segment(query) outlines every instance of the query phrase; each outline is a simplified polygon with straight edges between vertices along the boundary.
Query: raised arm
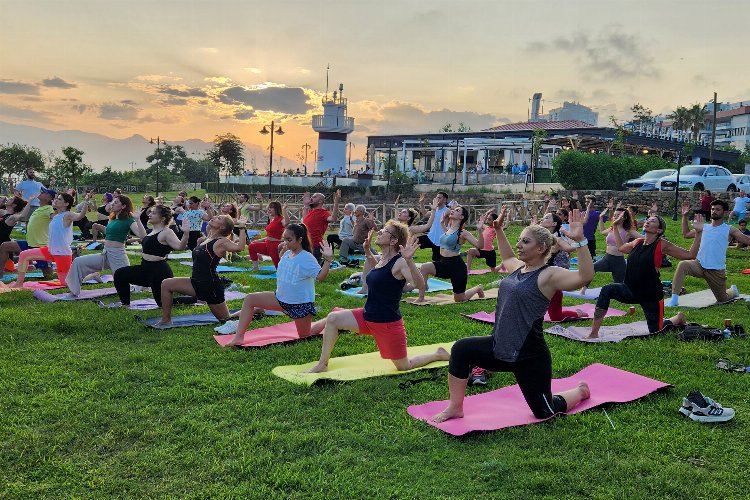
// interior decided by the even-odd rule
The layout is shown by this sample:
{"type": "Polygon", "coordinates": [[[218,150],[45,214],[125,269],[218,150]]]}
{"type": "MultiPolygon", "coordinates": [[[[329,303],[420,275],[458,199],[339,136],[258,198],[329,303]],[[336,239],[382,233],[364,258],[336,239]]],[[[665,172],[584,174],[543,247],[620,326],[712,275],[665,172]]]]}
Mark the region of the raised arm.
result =
{"type": "Polygon", "coordinates": [[[402,258],[397,261],[394,270],[401,274],[405,280],[416,288],[420,288],[424,287],[424,277],[414,261],[413,257],[416,251],[419,247],[418,238],[412,236],[405,245],[399,245],[402,258]]]}
{"type": "Polygon", "coordinates": [[[704,220],[702,214],[695,214],[694,219],[692,233],[695,235],[691,246],[689,250],[686,250],[666,240],[662,240],[662,252],[666,254],[681,260],[692,260],[696,258],[699,250],[704,224],[704,220]]]}
{"type": "Polygon", "coordinates": [[[729,236],[738,242],[743,243],[750,246],[750,236],[743,233],[737,228],[732,226],[730,229],[729,236]]]}
{"type": "Polygon", "coordinates": [[[333,259],[333,250],[327,241],[323,240],[320,244],[322,256],[323,256],[324,262],[316,278],[316,280],[320,282],[325,280],[330,270],[330,265],[333,259]]]}
{"type": "Polygon", "coordinates": [[[570,231],[562,231],[566,236],[574,242],[572,246],[577,249],[578,265],[578,270],[574,271],[552,266],[547,272],[548,276],[544,283],[541,284],[540,288],[546,296],[550,297],[558,290],[571,290],[579,288],[593,280],[594,276],[593,260],[587,246],[587,240],[584,238],[582,218],[579,210],[573,210],[570,214],[570,231]]]}
{"type": "MultiPolygon", "coordinates": [[[[432,207],[428,221],[424,224],[418,225],[412,225],[409,229],[410,234],[419,234],[427,232],[431,227],[434,221],[437,208],[437,196],[433,200],[431,207],[432,207]]],[[[420,197],[420,202],[419,207],[423,206],[424,197],[423,193],[420,197]]],[[[424,211],[420,207],[420,212],[424,211]]]]}
{"type": "Polygon", "coordinates": [[[493,222],[498,242],[498,254],[499,252],[503,264],[508,271],[512,272],[524,265],[516,256],[504,232],[504,222],[508,214],[508,207],[503,204],[498,218],[493,222]]]}
{"type": "Polygon", "coordinates": [[[461,237],[468,242],[477,249],[481,249],[484,245],[484,240],[483,235],[481,231],[479,231],[479,238],[475,237],[471,232],[464,229],[461,233],[461,237]]]}
{"type": "Polygon", "coordinates": [[[308,212],[309,210],[309,204],[311,200],[311,196],[309,192],[304,192],[302,198],[302,203],[303,205],[302,212],[303,219],[308,212]]]}
{"type": "Polygon", "coordinates": [[[168,228],[161,232],[159,236],[161,237],[161,234],[164,234],[164,241],[160,241],[164,244],[168,245],[175,250],[184,250],[187,246],[189,238],[190,220],[184,219],[181,224],[182,234],[182,238],[178,238],[172,229],[168,228]]]}
{"type": "Polygon", "coordinates": [[[247,220],[243,218],[238,220],[237,226],[240,230],[239,240],[236,242],[231,240],[227,238],[222,238],[216,243],[221,245],[225,252],[238,252],[242,251],[246,247],[247,241],[247,235],[246,226],[247,220]]]}
{"type": "Polygon", "coordinates": [[[282,226],[285,227],[291,223],[291,216],[289,212],[287,203],[283,203],[282,208],[281,207],[283,219],[282,222],[282,226]]]}
{"type": "Polygon", "coordinates": [[[329,216],[327,220],[330,223],[338,221],[339,204],[341,199],[341,191],[339,188],[334,194],[334,203],[332,209],[331,215],[329,216]]]}
{"type": "Polygon", "coordinates": [[[133,215],[134,221],[130,226],[130,230],[135,234],[137,238],[141,239],[146,235],[146,231],[140,219],[140,217],[142,210],[138,209],[133,215]]]}
{"type": "Polygon", "coordinates": [[[681,221],[681,228],[683,237],[688,239],[696,237],[695,231],[690,229],[688,223],[688,214],[690,210],[690,202],[687,200],[683,200],[681,208],[681,212],[682,216],[681,221]]]}

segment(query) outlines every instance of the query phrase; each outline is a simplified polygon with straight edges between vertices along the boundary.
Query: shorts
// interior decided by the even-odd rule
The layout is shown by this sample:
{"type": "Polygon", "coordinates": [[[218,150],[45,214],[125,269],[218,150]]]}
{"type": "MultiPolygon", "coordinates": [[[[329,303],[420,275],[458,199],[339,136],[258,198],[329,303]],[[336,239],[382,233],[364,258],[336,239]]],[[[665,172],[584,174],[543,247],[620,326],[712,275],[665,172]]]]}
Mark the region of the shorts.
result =
{"type": "Polygon", "coordinates": [[[277,297],[279,304],[284,311],[290,318],[294,319],[298,319],[303,318],[309,315],[315,315],[316,312],[315,307],[313,302],[302,303],[298,304],[291,304],[280,301],[277,297]]]}
{"type": "MultiPolygon", "coordinates": [[[[22,251],[27,250],[31,248],[39,248],[37,247],[31,247],[26,240],[15,240],[21,250],[22,251]]],[[[35,261],[36,263],[35,265],[36,269],[46,269],[50,267],[49,263],[46,261],[35,261]]]]}
{"type": "Polygon", "coordinates": [[[439,260],[433,262],[436,272],[435,277],[450,279],[452,285],[453,293],[456,294],[465,293],[468,279],[467,269],[463,259],[459,256],[443,257],[439,260]]]}
{"type": "Polygon", "coordinates": [[[487,265],[492,268],[496,268],[497,260],[496,250],[479,250],[479,258],[485,259],[487,265]]]}
{"type": "Polygon", "coordinates": [[[362,308],[351,310],[357,322],[359,330],[358,335],[369,335],[373,337],[380,353],[381,358],[393,360],[407,358],[407,340],[403,317],[396,321],[385,323],[379,323],[367,321],[364,317],[362,308]]]}
{"type": "Polygon", "coordinates": [[[225,302],[224,293],[224,286],[222,282],[217,280],[211,281],[199,281],[191,278],[191,283],[196,293],[196,297],[198,300],[206,302],[208,304],[213,305],[220,304],[225,302]]]}

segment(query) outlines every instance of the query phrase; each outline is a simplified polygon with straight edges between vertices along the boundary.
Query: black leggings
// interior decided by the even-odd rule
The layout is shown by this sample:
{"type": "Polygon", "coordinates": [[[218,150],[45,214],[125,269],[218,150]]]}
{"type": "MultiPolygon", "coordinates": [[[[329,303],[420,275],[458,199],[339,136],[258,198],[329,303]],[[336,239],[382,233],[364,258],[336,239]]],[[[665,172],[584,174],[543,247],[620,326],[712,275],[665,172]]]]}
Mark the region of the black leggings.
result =
{"type": "Polygon", "coordinates": [[[423,249],[432,248],[432,261],[437,261],[441,259],[440,250],[440,246],[434,244],[429,238],[427,234],[419,236],[419,240],[420,248],[423,249]]]}
{"type": "Polygon", "coordinates": [[[672,325],[671,321],[663,319],[663,300],[655,301],[643,302],[636,298],[627,285],[623,283],[614,283],[603,286],[601,290],[596,304],[596,308],[606,311],[609,307],[610,301],[613,299],[626,304],[639,304],[642,308],[646,317],[648,328],[650,333],[654,333],[672,325]]]}
{"type": "Polygon", "coordinates": [[[449,364],[449,373],[459,379],[468,379],[472,367],[478,366],[487,370],[498,372],[512,372],[528,405],[536,418],[544,419],[567,410],[565,399],[558,395],[552,396],[551,391],[552,363],[549,351],[544,352],[535,357],[514,362],[507,362],[496,359],[493,352],[494,340],[492,336],[482,337],[471,337],[460,339],[453,345],[449,364]]]}
{"type": "Polygon", "coordinates": [[[171,268],[166,260],[158,261],[150,261],[142,260],[140,265],[123,267],[114,272],[114,284],[121,302],[125,305],[130,305],[130,284],[150,287],[153,296],[158,306],[161,307],[161,285],[163,280],[173,277],[173,273],[171,268]]]}
{"type": "Polygon", "coordinates": [[[624,256],[617,256],[610,254],[605,254],[602,259],[601,259],[594,264],[594,270],[596,273],[605,272],[610,272],[614,283],[623,283],[625,276],[627,263],[624,256]]]}

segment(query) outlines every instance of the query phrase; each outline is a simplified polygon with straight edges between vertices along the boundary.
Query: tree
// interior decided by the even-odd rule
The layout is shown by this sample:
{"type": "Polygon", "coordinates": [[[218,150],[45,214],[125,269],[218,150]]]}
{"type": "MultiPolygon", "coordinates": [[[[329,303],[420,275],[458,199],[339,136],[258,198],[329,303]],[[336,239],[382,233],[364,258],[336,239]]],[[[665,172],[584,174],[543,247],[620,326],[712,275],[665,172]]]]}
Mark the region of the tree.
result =
{"type": "Polygon", "coordinates": [[[645,107],[639,103],[635,103],[630,109],[634,116],[632,122],[632,123],[637,125],[646,124],[650,124],[654,122],[653,113],[651,109],[645,107]]]}
{"type": "Polygon", "coordinates": [[[207,157],[217,169],[218,172],[224,170],[230,175],[241,175],[244,169],[245,160],[244,155],[244,147],[240,139],[231,133],[228,133],[222,136],[217,136],[214,140],[214,146],[208,152],[207,157]]]}
{"type": "Polygon", "coordinates": [[[18,144],[12,144],[0,148],[0,176],[8,175],[9,176],[14,175],[22,177],[26,169],[32,168],[38,171],[44,170],[44,161],[41,152],[36,148],[18,144]]]}
{"type": "Polygon", "coordinates": [[[625,136],[627,132],[622,124],[618,122],[618,121],[614,115],[609,116],[612,125],[615,129],[615,138],[612,145],[622,156],[625,152],[625,136]]]}
{"type": "Polygon", "coordinates": [[[460,121],[455,131],[453,129],[453,125],[449,122],[441,127],[440,132],[450,133],[455,132],[462,133],[471,132],[471,127],[460,121]]]}
{"type": "Polygon", "coordinates": [[[687,121],[687,128],[691,131],[694,141],[698,141],[700,131],[705,127],[707,106],[695,103],[689,108],[687,108],[687,113],[686,117],[687,121]]]}
{"type": "Polygon", "coordinates": [[[688,109],[682,106],[680,106],[667,116],[667,118],[673,121],[672,129],[686,131],[688,127],[688,109]]]}
{"type": "Polygon", "coordinates": [[[73,147],[69,146],[62,150],[63,156],[54,158],[51,167],[47,169],[45,173],[50,177],[55,177],[58,185],[69,185],[76,188],[83,177],[93,172],[91,167],[83,163],[83,158],[84,152],[73,147]]]}
{"type": "Polygon", "coordinates": [[[178,145],[164,144],[163,146],[157,147],[153,154],[146,157],[146,161],[154,166],[158,165],[159,168],[163,171],[171,170],[171,171],[179,173],[182,169],[185,163],[190,160],[187,155],[183,147],[178,145]]]}

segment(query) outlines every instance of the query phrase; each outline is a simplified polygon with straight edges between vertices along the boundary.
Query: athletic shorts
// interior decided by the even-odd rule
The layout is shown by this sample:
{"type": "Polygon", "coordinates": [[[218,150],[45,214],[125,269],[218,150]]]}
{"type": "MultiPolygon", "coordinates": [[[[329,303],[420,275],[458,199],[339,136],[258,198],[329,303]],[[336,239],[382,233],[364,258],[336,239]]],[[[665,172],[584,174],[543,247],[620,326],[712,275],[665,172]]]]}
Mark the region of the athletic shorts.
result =
{"type": "Polygon", "coordinates": [[[443,257],[439,260],[433,262],[436,272],[435,276],[439,278],[450,279],[452,286],[453,294],[465,293],[468,279],[466,264],[460,256],[454,256],[452,257],[443,257]]]}
{"type": "Polygon", "coordinates": [[[407,341],[403,318],[396,321],[385,323],[379,323],[367,321],[363,315],[363,308],[351,310],[357,322],[359,330],[358,335],[369,335],[373,337],[380,353],[381,358],[393,360],[398,359],[402,359],[407,357],[407,341]]]}
{"type": "Polygon", "coordinates": [[[315,307],[313,302],[302,303],[298,304],[292,304],[286,303],[281,301],[276,297],[279,304],[284,311],[290,318],[294,319],[298,319],[303,318],[309,315],[314,315],[316,311],[315,307]]]}
{"type": "Polygon", "coordinates": [[[479,257],[485,259],[487,265],[492,268],[496,267],[497,260],[496,250],[479,250],[479,257]]]}
{"type": "Polygon", "coordinates": [[[208,304],[213,305],[220,304],[225,302],[224,293],[224,284],[220,281],[199,281],[191,278],[191,283],[196,293],[196,297],[198,300],[206,302],[208,304]]]}
{"type": "MultiPolygon", "coordinates": [[[[37,247],[31,247],[26,240],[15,240],[21,250],[22,251],[27,250],[31,248],[39,248],[37,247]]],[[[46,269],[50,267],[48,261],[36,261],[35,267],[38,269],[46,269]]]]}

